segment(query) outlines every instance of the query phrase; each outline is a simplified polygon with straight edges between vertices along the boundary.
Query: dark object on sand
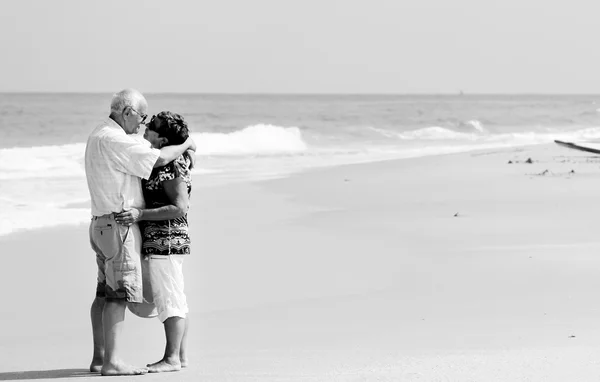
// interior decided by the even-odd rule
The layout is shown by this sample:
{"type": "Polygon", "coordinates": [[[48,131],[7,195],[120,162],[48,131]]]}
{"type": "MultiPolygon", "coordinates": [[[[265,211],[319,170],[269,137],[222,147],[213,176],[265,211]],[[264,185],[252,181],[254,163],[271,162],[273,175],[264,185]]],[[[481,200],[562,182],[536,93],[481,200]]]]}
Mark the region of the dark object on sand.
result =
{"type": "Polygon", "coordinates": [[[529,164],[533,163],[533,160],[530,158],[528,158],[525,162],[525,163],[529,163],[529,164]]]}
{"type": "Polygon", "coordinates": [[[509,160],[508,163],[508,164],[512,164],[513,162],[509,160]]]}
{"type": "Polygon", "coordinates": [[[598,143],[587,142],[577,143],[568,142],[557,140],[553,141],[559,145],[565,147],[581,151],[589,152],[597,154],[600,154],[600,144],[598,143]]]}

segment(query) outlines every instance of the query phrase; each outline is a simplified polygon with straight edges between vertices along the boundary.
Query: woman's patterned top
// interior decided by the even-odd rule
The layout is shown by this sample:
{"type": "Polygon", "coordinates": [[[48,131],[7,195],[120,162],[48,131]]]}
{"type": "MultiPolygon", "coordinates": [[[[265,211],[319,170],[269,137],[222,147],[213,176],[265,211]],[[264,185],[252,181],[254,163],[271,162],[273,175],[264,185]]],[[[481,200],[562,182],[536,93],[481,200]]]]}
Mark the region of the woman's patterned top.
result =
{"type": "MultiPolygon", "coordinates": [[[[190,254],[190,240],[188,232],[187,212],[184,216],[174,219],[159,221],[144,221],[141,227],[143,236],[142,255],[179,255],[190,254]]],[[[164,189],[163,182],[169,180],[181,177],[187,185],[188,196],[190,196],[192,187],[190,167],[191,161],[187,155],[182,155],[172,162],[162,167],[156,168],[152,171],[151,175],[148,180],[143,180],[142,183],[143,192],[146,204],[146,208],[156,208],[172,204],[164,189]]]]}

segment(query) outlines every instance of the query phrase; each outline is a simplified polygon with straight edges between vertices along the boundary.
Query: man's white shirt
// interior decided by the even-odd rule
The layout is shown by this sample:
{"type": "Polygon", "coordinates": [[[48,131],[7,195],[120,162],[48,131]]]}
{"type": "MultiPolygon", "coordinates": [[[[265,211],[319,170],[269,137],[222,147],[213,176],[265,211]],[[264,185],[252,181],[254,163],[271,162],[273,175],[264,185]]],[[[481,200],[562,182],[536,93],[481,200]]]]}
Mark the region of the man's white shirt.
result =
{"type": "Polygon", "coordinates": [[[144,208],[145,206],[141,185],[141,179],[148,179],[156,162],[160,155],[160,150],[151,148],[149,143],[136,135],[128,135],[113,119],[108,119],[94,129],[87,140],[85,155],[85,168],[87,181],[91,199],[91,211],[93,216],[99,216],[129,208],[144,208]]]}

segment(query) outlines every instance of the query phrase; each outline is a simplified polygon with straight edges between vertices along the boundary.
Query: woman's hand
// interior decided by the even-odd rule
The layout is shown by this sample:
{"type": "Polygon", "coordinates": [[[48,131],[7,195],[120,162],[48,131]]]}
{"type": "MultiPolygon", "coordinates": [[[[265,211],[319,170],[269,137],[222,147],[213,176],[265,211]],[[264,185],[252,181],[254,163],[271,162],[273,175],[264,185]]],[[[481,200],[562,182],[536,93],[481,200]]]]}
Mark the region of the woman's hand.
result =
{"type": "Polygon", "coordinates": [[[188,150],[195,151],[196,151],[196,145],[194,141],[191,137],[188,137],[185,143],[188,145],[188,150]]]}
{"type": "Polygon", "coordinates": [[[196,160],[195,156],[195,152],[191,150],[187,150],[185,154],[187,155],[190,161],[190,169],[193,169],[195,165],[196,160]]]}
{"type": "Polygon", "coordinates": [[[135,223],[141,220],[143,214],[141,209],[135,208],[131,208],[129,209],[124,209],[122,212],[115,214],[115,221],[119,224],[125,226],[130,226],[135,223]]]}

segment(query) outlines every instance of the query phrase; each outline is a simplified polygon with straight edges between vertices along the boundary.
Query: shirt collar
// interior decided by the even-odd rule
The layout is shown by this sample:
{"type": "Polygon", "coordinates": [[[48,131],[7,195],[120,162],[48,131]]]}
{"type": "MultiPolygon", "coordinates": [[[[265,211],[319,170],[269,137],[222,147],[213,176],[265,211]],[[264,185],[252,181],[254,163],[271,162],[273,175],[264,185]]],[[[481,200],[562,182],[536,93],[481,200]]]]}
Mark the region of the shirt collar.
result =
{"type": "Polygon", "coordinates": [[[119,125],[116,121],[109,117],[109,118],[105,120],[106,125],[113,128],[117,128],[125,133],[124,129],[119,125]]]}

